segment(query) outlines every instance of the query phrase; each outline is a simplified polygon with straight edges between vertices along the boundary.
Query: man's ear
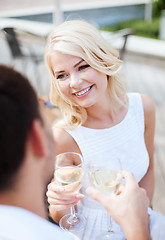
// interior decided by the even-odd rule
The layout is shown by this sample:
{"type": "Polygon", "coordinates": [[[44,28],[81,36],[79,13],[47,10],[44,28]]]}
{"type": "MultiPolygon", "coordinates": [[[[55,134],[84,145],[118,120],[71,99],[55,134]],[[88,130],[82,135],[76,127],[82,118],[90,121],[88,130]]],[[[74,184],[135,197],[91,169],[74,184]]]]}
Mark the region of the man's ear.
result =
{"type": "Polygon", "coordinates": [[[46,147],[45,140],[44,129],[43,125],[39,119],[34,119],[36,120],[33,120],[31,127],[31,129],[29,133],[29,141],[31,149],[33,152],[35,154],[41,157],[44,157],[46,153],[46,147]]]}

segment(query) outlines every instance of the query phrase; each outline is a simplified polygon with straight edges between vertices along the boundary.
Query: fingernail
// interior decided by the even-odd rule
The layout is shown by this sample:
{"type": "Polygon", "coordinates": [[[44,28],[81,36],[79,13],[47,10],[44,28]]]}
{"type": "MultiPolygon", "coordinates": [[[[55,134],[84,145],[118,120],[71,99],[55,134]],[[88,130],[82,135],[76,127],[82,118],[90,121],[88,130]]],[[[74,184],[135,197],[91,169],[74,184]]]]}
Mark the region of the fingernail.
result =
{"type": "Polygon", "coordinates": [[[61,192],[64,191],[64,187],[61,187],[60,185],[59,189],[61,192]]]}
{"type": "Polygon", "coordinates": [[[83,194],[78,194],[77,193],[76,198],[80,199],[81,197],[81,199],[85,197],[84,196],[83,194]]]}
{"type": "Polygon", "coordinates": [[[87,195],[88,194],[92,192],[93,190],[93,188],[92,187],[88,187],[86,190],[87,195]]]}

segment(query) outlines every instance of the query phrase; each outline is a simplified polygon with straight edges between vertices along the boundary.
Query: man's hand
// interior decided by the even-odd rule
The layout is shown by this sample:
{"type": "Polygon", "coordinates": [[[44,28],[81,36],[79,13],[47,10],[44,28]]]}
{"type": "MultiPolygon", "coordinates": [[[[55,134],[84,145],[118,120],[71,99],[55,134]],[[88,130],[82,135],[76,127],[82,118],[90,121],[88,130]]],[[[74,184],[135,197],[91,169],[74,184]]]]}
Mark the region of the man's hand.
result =
{"type": "Polygon", "coordinates": [[[132,173],[125,171],[121,171],[122,176],[125,180],[125,185],[123,185],[120,194],[114,197],[112,197],[105,195],[98,190],[92,187],[87,188],[86,193],[91,197],[101,203],[107,210],[111,216],[123,229],[128,240],[136,239],[140,240],[145,239],[145,240],[150,239],[148,227],[149,223],[149,219],[147,211],[147,208],[149,204],[149,199],[148,201],[147,195],[144,189],[140,188],[136,182],[134,177],[132,173]]]}

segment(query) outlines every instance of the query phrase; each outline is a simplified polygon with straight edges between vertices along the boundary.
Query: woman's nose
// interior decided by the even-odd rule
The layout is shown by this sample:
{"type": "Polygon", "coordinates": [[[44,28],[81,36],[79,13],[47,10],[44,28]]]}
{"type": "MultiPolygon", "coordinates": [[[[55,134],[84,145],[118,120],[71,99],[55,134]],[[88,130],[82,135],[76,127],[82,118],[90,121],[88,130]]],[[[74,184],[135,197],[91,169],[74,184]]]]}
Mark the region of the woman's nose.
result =
{"type": "Polygon", "coordinates": [[[79,83],[79,78],[78,74],[73,74],[71,75],[70,76],[70,87],[72,87],[72,88],[77,86],[79,83]]]}

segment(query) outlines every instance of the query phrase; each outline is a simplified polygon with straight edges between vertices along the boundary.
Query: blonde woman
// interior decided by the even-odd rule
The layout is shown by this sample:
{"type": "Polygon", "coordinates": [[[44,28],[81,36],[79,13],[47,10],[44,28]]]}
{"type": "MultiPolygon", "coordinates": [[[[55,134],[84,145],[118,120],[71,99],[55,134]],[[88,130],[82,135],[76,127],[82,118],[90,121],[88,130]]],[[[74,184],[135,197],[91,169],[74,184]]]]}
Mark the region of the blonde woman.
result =
{"type": "MultiPolygon", "coordinates": [[[[154,132],[155,124],[155,107],[153,102],[148,96],[135,93],[127,93],[125,83],[118,73],[123,62],[119,58],[118,52],[110,47],[109,43],[106,42],[95,27],[85,21],[79,20],[73,20],[67,21],[58,26],[50,35],[48,39],[46,53],[46,60],[50,74],[51,88],[50,95],[52,103],[58,106],[63,114],[63,122],[56,128],[55,133],[56,146],[57,154],[69,151],[77,152],[82,154],[86,165],[92,161],[104,161],[105,165],[111,164],[111,155],[116,154],[120,155],[121,164],[123,169],[132,172],[140,186],[146,189],[150,202],[152,201],[154,186],[153,159],[154,132]]],[[[51,217],[57,222],[68,210],[71,205],[76,204],[81,200],[78,206],[77,211],[82,213],[87,218],[87,226],[83,234],[84,239],[90,240],[108,228],[109,217],[103,207],[86,195],[85,190],[88,184],[86,178],[80,193],[75,193],[73,188],[67,186],[61,189],[53,182],[49,184],[47,193],[51,217]]],[[[113,222],[113,227],[114,231],[120,231],[119,226],[113,222]]]]}

